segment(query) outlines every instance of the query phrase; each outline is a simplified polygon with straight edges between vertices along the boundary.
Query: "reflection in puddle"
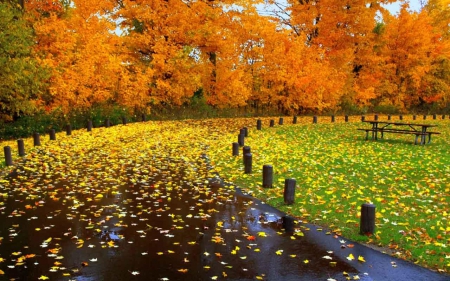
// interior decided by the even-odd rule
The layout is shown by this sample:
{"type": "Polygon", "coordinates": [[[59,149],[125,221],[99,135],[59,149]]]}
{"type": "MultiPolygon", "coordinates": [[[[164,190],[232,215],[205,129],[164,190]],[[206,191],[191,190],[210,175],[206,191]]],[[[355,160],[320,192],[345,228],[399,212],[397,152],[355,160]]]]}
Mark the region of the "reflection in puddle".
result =
{"type": "Polygon", "coordinates": [[[11,180],[10,190],[2,208],[0,233],[2,237],[0,255],[6,262],[1,265],[6,277],[22,280],[36,280],[45,277],[55,280],[212,280],[225,278],[232,280],[313,280],[319,278],[345,279],[342,273],[357,274],[356,270],[305,237],[306,226],[295,224],[292,219],[284,220],[282,214],[262,203],[229,188],[208,184],[207,174],[203,160],[195,164],[175,159],[153,157],[151,162],[123,166],[116,174],[116,178],[108,176],[100,184],[92,175],[98,176],[104,173],[105,163],[86,170],[87,175],[68,176],[64,166],[57,167],[51,178],[32,172],[36,167],[30,167],[19,171],[11,180]],[[30,182],[34,182],[31,191],[22,187],[30,182]],[[330,261],[322,256],[329,256],[335,264],[330,265],[330,261]]]}

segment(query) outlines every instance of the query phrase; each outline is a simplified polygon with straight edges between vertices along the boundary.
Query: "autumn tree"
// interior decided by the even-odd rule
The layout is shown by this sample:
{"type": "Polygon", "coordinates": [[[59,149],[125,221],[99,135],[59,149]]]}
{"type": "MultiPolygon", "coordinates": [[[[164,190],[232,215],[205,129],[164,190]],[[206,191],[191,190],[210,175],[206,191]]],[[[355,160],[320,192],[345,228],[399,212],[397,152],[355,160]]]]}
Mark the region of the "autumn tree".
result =
{"type": "Polygon", "coordinates": [[[408,5],[404,3],[397,17],[392,16],[385,19],[386,25],[379,33],[377,51],[374,55],[381,59],[378,66],[382,74],[379,78],[379,82],[376,85],[377,99],[377,103],[384,105],[392,105],[402,110],[406,110],[415,107],[422,107],[428,103],[435,102],[445,95],[448,88],[447,83],[438,77],[434,65],[439,57],[443,55],[441,47],[440,35],[434,32],[431,19],[426,11],[422,11],[419,13],[412,13],[408,11],[408,5]]]}
{"type": "Polygon", "coordinates": [[[35,36],[32,52],[26,53],[50,71],[50,77],[36,77],[35,85],[49,82],[48,91],[26,91],[28,96],[22,94],[22,100],[33,100],[26,108],[33,104],[48,110],[61,109],[67,113],[74,109],[88,111],[92,106],[118,105],[138,111],[147,111],[156,106],[177,106],[189,103],[194,93],[202,93],[209,105],[216,107],[237,107],[247,105],[255,107],[271,107],[287,113],[336,111],[347,104],[370,108],[380,105],[389,105],[404,110],[436,104],[443,108],[448,104],[449,66],[448,3],[444,0],[430,0],[420,13],[410,12],[405,4],[398,16],[390,15],[382,6],[394,0],[375,1],[351,0],[344,3],[330,0],[279,1],[245,0],[234,1],[230,0],[102,0],[98,1],[76,0],[27,0],[25,4],[25,20],[32,25],[35,36]],[[279,8],[268,16],[256,11],[256,4],[271,3],[279,8]]]}
{"type": "Polygon", "coordinates": [[[120,83],[120,74],[125,71],[120,51],[121,42],[117,35],[112,32],[115,28],[115,24],[108,15],[114,7],[107,1],[99,1],[93,2],[80,0],[74,1],[72,5],[64,5],[65,3],[59,2],[60,6],[51,1],[47,6],[45,1],[31,0],[25,5],[28,13],[34,15],[34,26],[37,37],[36,52],[40,55],[39,60],[45,65],[52,69],[50,95],[44,101],[50,109],[59,107],[66,112],[73,109],[87,109],[96,104],[100,104],[114,100],[120,83]]]}
{"type": "Polygon", "coordinates": [[[32,29],[23,18],[22,13],[16,5],[12,5],[8,3],[0,3],[0,109],[0,120],[10,120],[21,115],[27,115],[37,111],[39,104],[39,98],[44,95],[46,90],[47,70],[43,67],[34,59],[32,49],[35,40],[32,29]]]}

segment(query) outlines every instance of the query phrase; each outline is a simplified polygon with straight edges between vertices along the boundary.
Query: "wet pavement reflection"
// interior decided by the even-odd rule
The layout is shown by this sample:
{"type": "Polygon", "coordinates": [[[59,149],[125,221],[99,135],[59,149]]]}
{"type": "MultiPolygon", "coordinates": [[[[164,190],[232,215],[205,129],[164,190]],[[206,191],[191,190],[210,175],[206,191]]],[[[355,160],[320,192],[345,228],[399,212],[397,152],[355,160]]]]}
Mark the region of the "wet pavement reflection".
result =
{"type": "Polygon", "coordinates": [[[208,165],[203,157],[194,163],[178,159],[154,157],[149,163],[128,163],[117,170],[117,179],[100,183],[95,183],[95,174],[103,173],[108,167],[101,165],[86,168],[86,177],[92,176],[91,183],[79,179],[82,175],[70,175],[61,167],[52,167],[55,171],[49,176],[37,166],[19,167],[14,175],[9,178],[10,186],[8,190],[3,190],[0,232],[1,241],[0,250],[1,265],[6,280],[140,280],[342,280],[352,279],[369,280],[423,280],[419,279],[401,279],[422,274],[429,280],[444,280],[443,276],[414,266],[414,271],[402,272],[403,262],[352,243],[324,230],[291,219],[275,209],[233,188],[215,183],[204,169],[197,169],[208,165]],[[357,262],[358,256],[363,256],[367,262],[357,262]],[[349,253],[355,256],[355,260],[348,260],[349,253]],[[392,262],[397,263],[399,268],[392,268],[392,262]]]}

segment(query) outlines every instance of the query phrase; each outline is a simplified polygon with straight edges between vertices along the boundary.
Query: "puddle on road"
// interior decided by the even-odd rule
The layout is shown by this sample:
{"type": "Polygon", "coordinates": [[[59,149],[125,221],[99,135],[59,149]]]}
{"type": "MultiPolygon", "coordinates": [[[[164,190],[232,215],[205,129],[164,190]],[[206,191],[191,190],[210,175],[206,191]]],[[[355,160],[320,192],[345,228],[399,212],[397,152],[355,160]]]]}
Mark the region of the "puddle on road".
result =
{"type": "Polygon", "coordinates": [[[344,270],[352,276],[358,271],[322,247],[301,234],[308,231],[303,224],[294,225],[293,233],[285,233],[280,212],[229,188],[208,185],[206,173],[196,165],[177,159],[159,159],[155,157],[151,162],[123,166],[115,179],[96,184],[96,175],[104,173],[105,165],[98,165],[85,171],[87,179],[80,180],[81,175],[70,175],[64,167],[55,167],[50,178],[37,167],[19,168],[7,189],[2,189],[2,194],[9,194],[1,199],[0,258],[4,260],[0,265],[6,279],[23,280],[42,280],[47,277],[51,280],[209,280],[326,280],[330,278],[345,281],[344,270]]]}

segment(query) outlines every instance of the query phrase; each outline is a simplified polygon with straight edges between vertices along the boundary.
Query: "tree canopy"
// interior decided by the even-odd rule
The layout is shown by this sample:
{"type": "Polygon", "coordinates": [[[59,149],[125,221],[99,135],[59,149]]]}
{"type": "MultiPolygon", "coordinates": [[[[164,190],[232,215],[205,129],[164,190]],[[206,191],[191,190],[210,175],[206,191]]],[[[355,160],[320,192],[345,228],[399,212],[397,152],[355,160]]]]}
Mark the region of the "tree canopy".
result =
{"type": "Polygon", "coordinates": [[[449,2],[444,0],[430,0],[420,12],[411,11],[405,1],[398,15],[392,15],[381,5],[395,1],[389,0],[370,2],[359,0],[351,0],[344,3],[331,0],[280,1],[244,0],[235,1],[227,0],[101,0],[97,1],[75,0],[26,0],[22,12],[19,5],[1,4],[0,43],[0,62],[2,69],[0,87],[0,117],[6,120],[18,115],[29,114],[37,109],[51,111],[57,109],[67,112],[103,104],[114,104],[146,113],[156,106],[188,104],[195,92],[201,92],[209,105],[216,107],[237,107],[244,106],[276,108],[286,113],[319,113],[345,110],[348,106],[371,109],[379,107],[391,107],[401,111],[449,108],[449,87],[450,83],[449,60],[449,2]],[[265,3],[279,7],[273,12],[261,14],[256,7],[265,3]]]}

